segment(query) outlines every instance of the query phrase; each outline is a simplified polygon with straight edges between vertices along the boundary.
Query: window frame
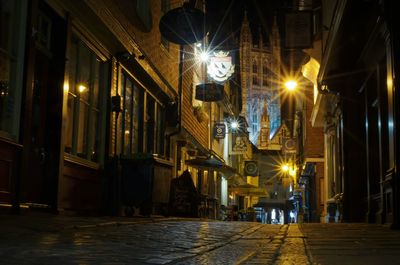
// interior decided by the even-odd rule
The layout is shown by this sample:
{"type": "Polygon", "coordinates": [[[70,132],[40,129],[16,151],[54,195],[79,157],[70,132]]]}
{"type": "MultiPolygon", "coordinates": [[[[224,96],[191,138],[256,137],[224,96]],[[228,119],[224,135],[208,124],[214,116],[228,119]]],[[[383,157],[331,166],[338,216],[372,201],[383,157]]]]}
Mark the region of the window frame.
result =
{"type": "MultiPolygon", "coordinates": [[[[66,70],[68,74],[68,79],[69,88],[67,94],[67,103],[69,106],[69,101],[71,96],[73,108],[72,113],[67,113],[68,121],[70,120],[70,115],[72,115],[71,120],[71,125],[67,125],[65,142],[68,142],[67,138],[71,136],[71,146],[64,145],[64,154],[68,157],[74,160],[81,160],[87,163],[103,164],[106,140],[105,132],[106,120],[107,95],[110,85],[111,77],[110,73],[111,69],[111,63],[108,57],[95,45],[77,28],[73,27],[71,36],[68,41],[71,47],[67,56],[72,60],[71,56],[73,56],[71,51],[73,42],[77,42],[77,50],[75,66],[67,66],[66,70]],[[89,73],[89,80],[85,83],[88,87],[90,94],[86,100],[77,90],[79,85],[82,81],[79,76],[81,66],[79,62],[79,50],[85,47],[89,53],[89,62],[90,66],[89,73]],[[81,128],[81,124],[84,124],[85,129],[82,147],[85,149],[82,156],[78,154],[78,147],[79,135],[81,128]],[[83,123],[79,121],[81,114],[80,110],[83,106],[87,106],[87,110],[86,117],[83,123]],[[97,105],[95,105],[95,100],[94,96],[96,83],[97,83],[97,105]],[[74,67],[75,76],[71,77],[71,68],[74,67]],[[96,117],[93,116],[92,112],[96,112],[97,122],[94,124],[96,117]],[[69,126],[71,126],[72,134],[68,135],[69,126]],[[95,149],[97,150],[97,154],[94,158],[92,156],[95,149]],[[89,81],[94,83],[89,85],[89,81]],[[73,90],[70,87],[75,86],[73,90]]],[[[67,105],[67,110],[70,108],[67,105]]]]}
{"type": "MultiPolygon", "coordinates": [[[[133,74],[125,67],[122,64],[119,72],[120,80],[118,90],[122,97],[123,106],[122,107],[123,111],[119,123],[119,128],[117,136],[120,140],[117,140],[117,151],[119,155],[126,158],[130,158],[137,153],[149,153],[164,156],[166,150],[164,145],[166,114],[165,105],[156,97],[140,82],[138,77],[133,74]],[[139,106],[137,119],[138,123],[138,136],[137,149],[133,147],[135,143],[130,139],[131,142],[129,147],[130,153],[124,153],[125,143],[124,136],[126,127],[125,120],[125,112],[124,114],[126,100],[124,97],[126,94],[126,88],[124,80],[129,79],[132,84],[139,94],[139,98],[141,105],[139,106]],[[147,116],[149,111],[150,113],[150,117],[147,116]]],[[[133,124],[135,119],[133,112],[134,104],[131,104],[131,112],[132,119],[131,123],[133,124]]],[[[129,135],[132,135],[133,126],[131,126],[129,135]]]]}
{"type": "MultiPolygon", "coordinates": [[[[20,142],[20,120],[23,89],[23,76],[25,45],[26,39],[25,37],[28,6],[26,1],[14,0],[12,2],[14,8],[9,29],[15,29],[14,34],[9,32],[8,38],[11,38],[9,46],[10,44],[11,51],[0,48],[0,53],[2,54],[11,61],[10,66],[10,70],[8,83],[7,85],[9,89],[12,84],[14,94],[12,99],[13,99],[14,104],[12,117],[10,119],[12,123],[4,127],[6,128],[0,129],[0,137],[10,140],[13,142],[20,142]]],[[[3,123],[3,117],[0,116],[0,123],[3,123]]]]}

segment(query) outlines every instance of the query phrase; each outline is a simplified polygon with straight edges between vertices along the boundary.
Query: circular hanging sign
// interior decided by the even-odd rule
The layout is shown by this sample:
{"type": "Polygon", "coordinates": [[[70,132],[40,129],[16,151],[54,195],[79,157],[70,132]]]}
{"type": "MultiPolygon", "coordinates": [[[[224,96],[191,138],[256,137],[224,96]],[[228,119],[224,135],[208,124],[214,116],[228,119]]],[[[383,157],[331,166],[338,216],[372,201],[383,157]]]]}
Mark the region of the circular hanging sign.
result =
{"type": "Polygon", "coordinates": [[[258,167],[256,161],[245,161],[245,175],[248,176],[257,176],[258,174],[258,167]]]}
{"type": "Polygon", "coordinates": [[[288,139],[284,139],[282,151],[285,153],[289,154],[296,153],[296,145],[297,143],[295,138],[286,138],[288,139]]]}
{"type": "Polygon", "coordinates": [[[169,41],[174,43],[183,45],[192,44],[199,41],[203,39],[206,34],[205,26],[205,14],[200,10],[195,8],[189,7],[186,3],[182,7],[176,8],[169,11],[161,18],[159,25],[159,29],[163,37],[169,41]]]}

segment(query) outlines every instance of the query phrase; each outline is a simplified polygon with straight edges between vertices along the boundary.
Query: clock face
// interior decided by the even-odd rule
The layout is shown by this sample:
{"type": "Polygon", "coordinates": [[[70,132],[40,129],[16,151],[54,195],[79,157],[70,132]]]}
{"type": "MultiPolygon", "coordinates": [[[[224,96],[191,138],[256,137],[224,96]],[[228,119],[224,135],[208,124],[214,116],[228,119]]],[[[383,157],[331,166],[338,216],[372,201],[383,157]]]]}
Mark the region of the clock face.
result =
{"type": "Polygon", "coordinates": [[[256,176],[258,172],[258,168],[256,162],[254,161],[246,161],[245,164],[245,169],[246,175],[252,176],[256,176]]]}

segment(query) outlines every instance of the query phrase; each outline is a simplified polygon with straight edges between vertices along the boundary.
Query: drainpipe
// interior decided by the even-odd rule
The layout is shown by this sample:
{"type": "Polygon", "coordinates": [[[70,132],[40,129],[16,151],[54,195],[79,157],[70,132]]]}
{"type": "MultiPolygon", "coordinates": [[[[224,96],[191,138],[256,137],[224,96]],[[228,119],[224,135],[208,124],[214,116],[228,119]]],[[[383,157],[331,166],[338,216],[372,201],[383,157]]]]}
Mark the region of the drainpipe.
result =
{"type": "MultiPolygon", "coordinates": [[[[167,143],[167,153],[170,158],[170,147],[171,137],[180,133],[181,133],[182,125],[182,88],[183,76],[182,78],[183,73],[183,69],[184,51],[184,45],[181,44],[180,47],[179,69],[178,71],[179,75],[178,84],[178,125],[175,131],[171,132],[170,134],[166,135],[167,143]]],[[[176,168],[177,168],[177,163],[175,164],[176,168]]]]}

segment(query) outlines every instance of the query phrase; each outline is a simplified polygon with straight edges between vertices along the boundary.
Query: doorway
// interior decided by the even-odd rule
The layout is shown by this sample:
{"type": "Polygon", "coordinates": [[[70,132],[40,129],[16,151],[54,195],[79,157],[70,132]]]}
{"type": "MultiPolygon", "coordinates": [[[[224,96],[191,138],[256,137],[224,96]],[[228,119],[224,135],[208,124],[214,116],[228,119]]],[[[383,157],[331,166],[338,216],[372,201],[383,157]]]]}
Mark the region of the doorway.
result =
{"type": "Polygon", "coordinates": [[[46,4],[40,0],[38,7],[34,24],[35,32],[32,53],[33,54],[31,63],[33,64],[31,93],[27,93],[27,97],[31,99],[31,104],[27,105],[28,110],[26,127],[29,137],[24,137],[26,150],[25,160],[25,169],[21,181],[22,196],[21,201],[27,203],[32,207],[38,207],[48,209],[56,209],[57,205],[57,199],[61,134],[63,84],[65,67],[66,33],[66,21],[59,16],[46,4]]]}

